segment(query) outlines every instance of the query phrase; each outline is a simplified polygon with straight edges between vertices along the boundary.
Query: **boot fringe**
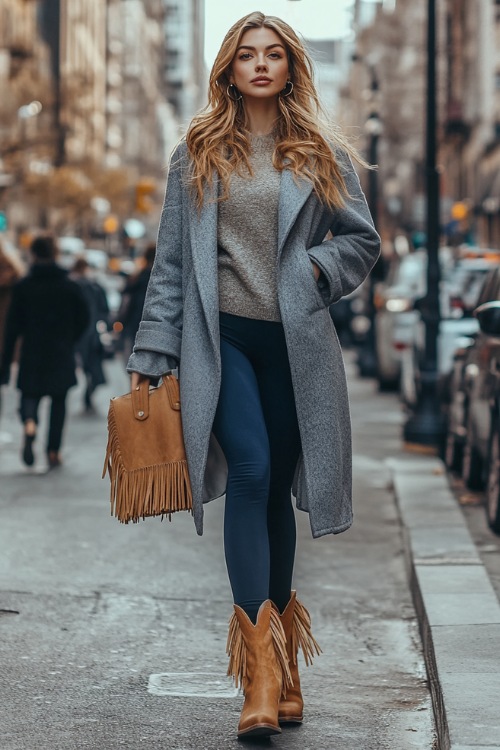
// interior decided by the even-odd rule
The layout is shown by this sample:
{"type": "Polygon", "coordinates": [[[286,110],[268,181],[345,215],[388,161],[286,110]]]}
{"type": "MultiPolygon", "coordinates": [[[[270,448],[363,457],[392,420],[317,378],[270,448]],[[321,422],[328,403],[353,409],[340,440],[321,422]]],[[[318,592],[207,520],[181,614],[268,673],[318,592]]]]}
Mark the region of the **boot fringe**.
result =
{"type": "Polygon", "coordinates": [[[308,610],[296,599],[294,608],[291,635],[291,649],[293,664],[297,664],[297,655],[299,646],[302,650],[306,666],[310,666],[313,662],[313,657],[322,653],[322,650],[312,634],[311,629],[311,620],[308,610]]]}
{"type": "Polygon", "coordinates": [[[236,614],[233,613],[229,622],[229,628],[226,648],[226,652],[229,657],[229,662],[227,671],[227,675],[233,677],[236,688],[243,688],[244,679],[246,678],[246,657],[247,653],[245,644],[236,614]]]}
{"type": "MultiPolygon", "coordinates": [[[[230,619],[226,650],[229,660],[227,675],[233,677],[236,688],[244,688],[247,671],[247,649],[236,614],[234,612],[230,619]]],[[[282,692],[286,695],[286,689],[293,685],[286,648],[286,639],[279,616],[275,611],[271,609],[270,616],[270,629],[281,678],[282,692]]]]}

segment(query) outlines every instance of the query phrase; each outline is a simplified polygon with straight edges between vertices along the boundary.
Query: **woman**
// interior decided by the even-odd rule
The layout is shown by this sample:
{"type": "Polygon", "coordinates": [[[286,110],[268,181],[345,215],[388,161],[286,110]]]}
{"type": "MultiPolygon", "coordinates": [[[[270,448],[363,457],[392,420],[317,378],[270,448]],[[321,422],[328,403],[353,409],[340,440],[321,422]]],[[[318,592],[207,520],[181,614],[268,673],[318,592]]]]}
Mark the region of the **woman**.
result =
{"type": "Polygon", "coordinates": [[[62,462],[60,450],[65,419],[67,390],[76,384],[74,346],[89,324],[89,311],[78,285],[67,278],[67,272],[56,264],[57,247],[53,237],[40,235],[34,239],[30,248],[33,261],[30,271],[14,288],[8,314],[5,332],[5,343],[0,369],[0,384],[8,384],[12,362],[17,342],[21,340],[17,387],[21,391],[20,414],[24,429],[22,457],[25,464],[31,467],[35,462],[34,445],[37,431],[39,403],[44,396],[51,397],[51,408],[46,447],[47,460],[49,469],[59,467],[62,462]]]}
{"type": "Polygon", "coordinates": [[[298,508],[308,512],[313,536],[342,532],[351,525],[351,451],[348,397],[341,353],[328,306],[355,289],[367,275],[379,255],[379,241],[349,156],[353,151],[339,134],[320,123],[309,58],[295,32],[282,20],[255,12],[238,21],[225,37],[210,75],[209,106],[191,122],[186,139],[173,154],[159,232],[157,254],[129,367],[133,388],[144,378],[156,378],[171,368],[179,367],[184,433],[193,494],[194,518],[199,535],[203,528],[203,503],[226,491],[224,530],[225,556],[235,604],[228,637],[229,671],[243,686],[245,696],[238,735],[267,735],[280,732],[280,723],[303,721],[303,708],[296,652],[300,643],[307,661],[318,647],[311,634],[309,615],[291,590],[296,531],[291,496],[292,485],[298,508]]]}

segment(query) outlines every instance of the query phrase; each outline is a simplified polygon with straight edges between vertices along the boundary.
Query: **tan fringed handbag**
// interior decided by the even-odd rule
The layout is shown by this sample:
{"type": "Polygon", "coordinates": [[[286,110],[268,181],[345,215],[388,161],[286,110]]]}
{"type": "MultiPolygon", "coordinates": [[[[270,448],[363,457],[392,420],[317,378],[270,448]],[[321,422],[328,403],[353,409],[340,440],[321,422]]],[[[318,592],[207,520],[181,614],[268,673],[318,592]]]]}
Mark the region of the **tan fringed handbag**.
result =
{"type": "Polygon", "coordinates": [[[111,399],[108,414],[108,442],[102,478],[108,470],[111,483],[111,513],[122,523],[136,522],[149,516],[168,516],[170,521],[172,512],[192,509],[192,496],[182,430],[180,397],[178,380],[174,375],[166,374],[158,388],[149,389],[147,381],[140,384],[133,392],[111,399]]]}

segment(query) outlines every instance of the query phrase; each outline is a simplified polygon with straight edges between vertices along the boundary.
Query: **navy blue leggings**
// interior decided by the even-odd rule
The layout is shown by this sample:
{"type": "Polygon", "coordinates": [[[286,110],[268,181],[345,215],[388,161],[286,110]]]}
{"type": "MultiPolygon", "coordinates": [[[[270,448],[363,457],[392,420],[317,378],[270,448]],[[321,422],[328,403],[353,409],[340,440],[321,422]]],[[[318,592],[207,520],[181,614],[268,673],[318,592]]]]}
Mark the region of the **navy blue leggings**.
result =
{"type": "Polygon", "coordinates": [[[301,446],[285,336],[281,323],[250,319],[220,312],[222,375],[220,395],[213,428],[214,433],[225,455],[228,465],[228,479],[224,523],[224,544],[226,561],[234,602],[243,608],[254,622],[260,604],[270,597],[282,611],[290,597],[296,541],[295,520],[291,497],[292,481],[301,446]]]}

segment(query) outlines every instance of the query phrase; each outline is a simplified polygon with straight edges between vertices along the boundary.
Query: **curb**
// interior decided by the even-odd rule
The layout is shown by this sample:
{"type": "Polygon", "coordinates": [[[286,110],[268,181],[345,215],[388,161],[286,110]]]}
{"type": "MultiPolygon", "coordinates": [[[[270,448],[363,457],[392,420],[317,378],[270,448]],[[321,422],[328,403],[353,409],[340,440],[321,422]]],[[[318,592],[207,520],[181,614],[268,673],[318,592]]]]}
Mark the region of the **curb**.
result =
{"type": "Polygon", "coordinates": [[[466,525],[464,517],[451,492],[443,463],[435,457],[411,456],[388,460],[404,532],[409,581],[419,624],[435,719],[439,750],[500,750],[500,604],[466,525]]]}

